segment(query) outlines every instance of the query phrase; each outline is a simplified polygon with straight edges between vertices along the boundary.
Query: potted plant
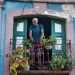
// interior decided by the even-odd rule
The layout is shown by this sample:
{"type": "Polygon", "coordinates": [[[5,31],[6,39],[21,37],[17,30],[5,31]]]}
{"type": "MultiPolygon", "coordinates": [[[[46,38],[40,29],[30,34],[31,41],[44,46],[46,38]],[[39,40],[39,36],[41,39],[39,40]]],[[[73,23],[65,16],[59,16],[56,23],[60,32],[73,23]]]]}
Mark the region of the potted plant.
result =
{"type": "Polygon", "coordinates": [[[9,59],[10,65],[10,74],[13,75],[19,75],[16,73],[19,73],[21,71],[28,71],[29,69],[28,57],[27,59],[24,55],[24,49],[21,47],[17,47],[19,48],[16,48],[15,52],[11,53],[9,58],[11,59],[9,59]]]}
{"type": "Polygon", "coordinates": [[[24,51],[25,55],[25,56],[29,57],[30,52],[30,48],[32,48],[32,43],[29,39],[25,39],[23,42],[23,48],[25,52],[24,51]]]}
{"type": "Polygon", "coordinates": [[[54,37],[50,36],[48,37],[50,38],[45,38],[45,35],[42,40],[41,38],[41,44],[47,49],[52,49],[53,45],[56,43],[56,39],[54,37]]]}
{"type": "Polygon", "coordinates": [[[52,58],[51,63],[49,64],[49,69],[52,70],[53,72],[58,73],[54,75],[69,75],[70,72],[72,68],[72,60],[69,57],[64,57],[60,55],[60,56],[59,55],[58,56],[55,56],[52,58]],[[59,74],[58,74],[59,73],[59,74]]]}
{"type": "Polygon", "coordinates": [[[10,66],[10,74],[13,75],[19,75],[17,73],[24,71],[29,71],[29,67],[28,60],[27,59],[17,58],[13,64],[11,65],[10,66]]]}
{"type": "Polygon", "coordinates": [[[23,42],[23,47],[27,49],[30,49],[32,47],[32,43],[29,39],[25,39],[23,42]]]}

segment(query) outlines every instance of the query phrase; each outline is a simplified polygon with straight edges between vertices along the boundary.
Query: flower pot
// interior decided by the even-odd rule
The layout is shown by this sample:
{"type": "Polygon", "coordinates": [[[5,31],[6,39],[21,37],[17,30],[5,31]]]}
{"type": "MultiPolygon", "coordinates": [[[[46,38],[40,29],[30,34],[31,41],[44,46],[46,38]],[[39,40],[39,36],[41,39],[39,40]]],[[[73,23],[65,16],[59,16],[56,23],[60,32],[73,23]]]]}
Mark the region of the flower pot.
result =
{"type": "Polygon", "coordinates": [[[28,65],[26,65],[24,69],[25,71],[29,71],[30,70],[30,66],[28,65]]]}
{"type": "Polygon", "coordinates": [[[44,47],[48,50],[51,49],[52,49],[52,45],[48,45],[44,47]]]}
{"type": "Polygon", "coordinates": [[[16,69],[17,72],[24,71],[24,68],[23,67],[19,65],[16,69]]]}

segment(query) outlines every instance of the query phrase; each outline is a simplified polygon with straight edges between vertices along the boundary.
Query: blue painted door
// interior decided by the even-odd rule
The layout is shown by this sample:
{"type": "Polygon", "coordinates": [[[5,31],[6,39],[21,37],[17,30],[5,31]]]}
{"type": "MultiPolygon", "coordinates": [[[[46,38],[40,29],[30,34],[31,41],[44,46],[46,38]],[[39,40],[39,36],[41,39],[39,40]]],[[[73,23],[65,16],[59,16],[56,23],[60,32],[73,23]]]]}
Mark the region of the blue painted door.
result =
{"type": "Polygon", "coordinates": [[[22,46],[22,44],[23,40],[27,38],[27,20],[25,19],[18,19],[20,20],[16,20],[14,23],[16,24],[14,24],[13,33],[13,49],[17,47],[22,46]]]}
{"type": "Polygon", "coordinates": [[[52,19],[51,23],[52,29],[52,36],[55,37],[56,41],[56,43],[54,47],[53,46],[52,54],[54,55],[59,54],[57,55],[64,54],[65,53],[66,47],[66,38],[65,25],[65,20],[63,19],[52,19]]]}

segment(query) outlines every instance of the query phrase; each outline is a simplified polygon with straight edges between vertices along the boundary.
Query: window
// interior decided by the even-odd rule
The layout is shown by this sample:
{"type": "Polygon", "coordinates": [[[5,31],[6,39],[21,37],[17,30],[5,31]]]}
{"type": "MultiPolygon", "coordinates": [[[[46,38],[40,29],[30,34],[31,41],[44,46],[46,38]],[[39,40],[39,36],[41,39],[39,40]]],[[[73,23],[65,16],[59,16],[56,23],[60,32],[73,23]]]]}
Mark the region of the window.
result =
{"type": "Polygon", "coordinates": [[[66,49],[66,37],[65,24],[65,22],[66,24],[65,19],[63,19],[59,18],[61,19],[56,19],[52,20],[51,24],[52,22],[52,36],[55,37],[56,41],[55,46],[53,48],[53,52],[51,53],[56,54],[60,54],[60,55],[64,53],[66,49]]]}
{"type": "Polygon", "coordinates": [[[16,20],[15,18],[14,22],[15,21],[13,29],[13,49],[17,48],[18,47],[23,47],[22,42],[23,44],[23,40],[27,38],[27,20],[26,19],[16,20]]]}
{"type": "Polygon", "coordinates": [[[16,48],[19,47],[23,47],[22,42],[23,44],[23,37],[16,37],[16,48]]]}
{"type": "Polygon", "coordinates": [[[53,10],[59,11],[63,11],[63,5],[61,4],[52,4],[48,3],[48,5],[47,3],[48,9],[53,10]]]}
{"type": "Polygon", "coordinates": [[[58,33],[62,32],[62,28],[61,24],[55,23],[55,32],[60,32],[58,33]]]}
{"type": "Polygon", "coordinates": [[[55,48],[57,50],[62,50],[62,38],[61,37],[57,37],[56,39],[56,43],[55,48]]]}
{"type": "Polygon", "coordinates": [[[24,31],[24,22],[21,22],[17,24],[17,31],[24,31]]]}
{"type": "MultiPolygon", "coordinates": [[[[26,52],[26,57],[27,55],[29,59],[30,58],[29,62],[31,62],[30,69],[31,70],[43,70],[44,67],[46,71],[47,69],[48,71],[48,65],[50,61],[52,58],[53,54],[60,54],[64,52],[65,49],[66,48],[61,45],[65,45],[65,38],[64,34],[65,30],[64,32],[65,29],[64,28],[65,24],[63,23],[64,22],[58,19],[53,19],[53,20],[49,18],[48,19],[46,18],[42,19],[44,18],[39,18],[39,24],[43,24],[45,26],[44,29],[44,30],[48,30],[47,31],[45,34],[46,36],[48,32],[48,34],[47,39],[49,36],[53,36],[56,40],[56,43],[52,46],[51,47],[53,48],[49,48],[49,46],[43,48],[43,47],[38,44],[33,45],[33,46],[29,51],[29,46],[26,50],[25,48],[26,52]],[[46,19],[48,20],[45,20],[46,19]],[[37,64],[39,65],[36,65],[37,64]]],[[[14,26],[15,26],[14,33],[15,33],[13,38],[15,38],[14,42],[15,41],[16,42],[12,45],[16,45],[13,47],[17,48],[18,47],[23,47],[22,43],[26,36],[27,35],[27,31],[30,31],[28,30],[30,26],[31,24],[32,26],[32,17],[28,17],[26,20],[26,18],[14,20],[16,22],[14,26]]]]}

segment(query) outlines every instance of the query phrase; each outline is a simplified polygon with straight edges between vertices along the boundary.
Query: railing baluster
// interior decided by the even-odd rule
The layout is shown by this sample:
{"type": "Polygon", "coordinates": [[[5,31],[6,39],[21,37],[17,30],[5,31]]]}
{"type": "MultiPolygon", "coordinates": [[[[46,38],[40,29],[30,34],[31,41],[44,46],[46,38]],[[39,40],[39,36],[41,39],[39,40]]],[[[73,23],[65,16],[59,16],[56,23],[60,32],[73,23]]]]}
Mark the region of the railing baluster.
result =
{"type": "Polygon", "coordinates": [[[43,52],[43,65],[44,63],[44,50],[43,52]]]}
{"type": "Polygon", "coordinates": [[[49,49],[48,51],[48,64],[49,62],[49,49]]]}

